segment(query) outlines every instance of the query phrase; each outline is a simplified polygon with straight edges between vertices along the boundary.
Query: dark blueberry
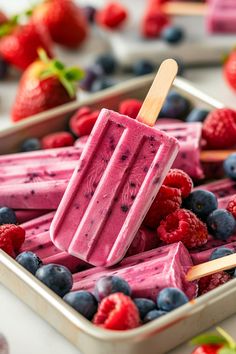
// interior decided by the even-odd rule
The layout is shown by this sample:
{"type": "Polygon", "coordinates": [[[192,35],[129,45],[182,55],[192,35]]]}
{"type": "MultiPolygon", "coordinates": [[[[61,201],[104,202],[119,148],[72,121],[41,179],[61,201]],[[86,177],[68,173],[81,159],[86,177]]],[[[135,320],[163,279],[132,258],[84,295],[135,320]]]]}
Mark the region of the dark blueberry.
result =
{"type": "Polygon", "coordinates": [[[168,312],[173,310],[187,303],[189,300],[188,298],[183,291],[177,288],[170,287],[164,289],[160,291],[159,295],[157,297],[157,305],[160,310],[166,311],[168,312]]]}
{"type": "Polygon", "coordinates": [[[23,141],[23,142],[20,149],[23,152],[34,151],[42,149],[41,148],[41,144],[39,139],[35,138],[30,138],[23,141]]]}
{"type": "Polygon", "coordinates": [[[197,215],[200,219],[205,220],[211,212],[213,212],[218,206],[218,201],[215,195],[211,192],[203,190],[198,190],[194,191],[184,200],[183,205],[185,208],[190,210],[197,215]]]}
{"type": "Polygon", "coordinates": [[[91,91],[93,92],[97,92],[108,88],[113,86],[114,84],[115,83],[111,80],[106,78],[100,78],[102,79],[98,79],[93,83],[91,91]]]}
{"type": "Polygon", "coordinates": [[[113,74],[116,70],[118,66],[117,62],[113,55],[109,53],[105,54],[103,54],[97,57],[96,61],[94,62],[98,65],[101,66],[102,69],[105,74],[113,74]]]}
{"type": "MultiPolygon", "coordinates": [[[[230,255],[234,254],[234,251],[228,248],[224,247],[222,247],[215,249],[211,254],[209,261],[216,259],[230,255]]],[[[233,276],[235,272],[235,268],[228,270],[225,271],[232,276],[233,276]]]]}
{"type": "Polygon", "coordinates": [[[153,310],[149,312],[148,312],[144,318],[143,321],[143,323],[147,323],[152,321],[168,313],[166,311],[158,310],[153,310]]]}
{"type": "Polygon", "coordinates": [[[166,26],[161,33],[161,38],[166,42],[170,44],[174,44],[178,43],[182,41],[184,37],[184,33],[183,29],[182,29],[178,27],[170,26],[166,26]]]}
{"type": "Polygon", "coordinates": [[[190,123],[197,122],[203,122],[209,113],[209,111],[203,109],[195,108],[187,115],[186,121],[190,123]]]}
{"type": "Polygon", "coordinates": [[[224,169],[226,175],[233,180],[236,180],[236,153],[233,153],[225,160],[223,165],[224,169]]]}
{"type": "Polygon", "coordinates": [[[9,65],[8,64],[4,59],[0,57],[0,80],[1,80],[5,79],[8,74],[9,65]]]}
{"type": "Polygon", "coordinates": [[[82,315],[89,320],[92,320],[93,317],[97,311],[97,307],[98,307],[97,301],[93,294],[89,292],[85,291],[78,291],[74,292],[71,292],[67,294],[62,298],[77,311],[82,315]]]}
{"type": "Polygon", "coordinates": [[[86,18],[89,23],[94,23],[94,21],[96,13],[96,8],[90,5],[86,5],[88,6],[84,6],[83,9],[82,8],[84,14],[86,18]]]}
{"type": "Polygon", "coordinates": [[[17,222],[16,214],[15,213],[13,209],[6,207],[0,207],[0,225],[5,224],[16,224],[17,222]]]}
{"type": "Polygon", "coordinates": [[[30,251],[26,251],[21,253],[16,257],[16,260],[17,262],[31,273],[34,275],[35,275],[36,271],[39,269],[42,264],[42,262],[40,258],[34,253],[30,251]]]}
{"type": "Polygon", "coordinates": [[[117,276],[105,276],[103,277],[102,277],[96,282],[94,291],[96,298],[100,301],[104,298],[113,293],[120,292],[124,293],[126,295],[130,296],[131,294],[131,289],[128,283],[123,279],[117,276]]]}
{"type": "Polygon", "coordinates": [[[102,77],[103,73],[103,71],[100,66],[96,65],[93,66],[87,69],[86,70],[85,78],[80,82],[80,88],[81,88],[86,91],[91,91],[94,83],[98,78],[102,77]]]}
{"type": "Polygon", "coordinates": [[[207,224],[209,231],[212,235],[214,237],[218,239],[225,240],[227,240],[233,233],[235,229],[236,223],[235,219],[231,213],[224,209],[217,209],[210,214],[207,219],[207,224]]]}
{"type": "Polygon", "coordinates": [[[62,297],[70,291],[72,287],[73,283],[73,281],[71,273],[68,268],[65,267],[60,265],[54,264],[50,264],[42,266],[38,269],[35,275],[40,280],[53,291],[57,294],[62,297]]]}
{"type": "Polygon", "coordinates": [[[190,101],[178,93],[174,91],[171,91],[168,95],[160,113],[160,117],[169,118],[184,119],[190,111],[191,107],[190,101]]]}
{"type": "Polygon", "coordinates": [[[154,65],[150,62],[146,60],[139,60],[133,64],[133,66],[132,70],[134,75],[136,76],[140,76],[148,74],[153,72],[154,70],[154,65]]]}
{"type": "Polygon", "coordinates": [[[140,317],[143,320],[146,315],[151,311],[156,309],[156,305],[155,302],[149,299],[143,298],[135,298],[133,300],[139,311],[140,317]]]}

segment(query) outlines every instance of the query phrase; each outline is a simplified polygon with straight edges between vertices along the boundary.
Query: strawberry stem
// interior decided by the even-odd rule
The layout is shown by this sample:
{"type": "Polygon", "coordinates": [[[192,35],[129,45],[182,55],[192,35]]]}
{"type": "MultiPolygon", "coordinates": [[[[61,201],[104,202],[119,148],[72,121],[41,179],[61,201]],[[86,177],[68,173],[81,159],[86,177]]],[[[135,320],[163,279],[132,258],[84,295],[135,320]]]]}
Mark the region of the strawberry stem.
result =
{"type": "Polygon", "coordinates": [[[76,93],[76,82],[84,78],[84,71],[77,67],[74,67],[66,68],[64,64],[57,59],[49,59],[45,51],[41,48],[38,51],[39,57],[42,62],[46,64],[45,69],[41,72],[40,76],[42,79],[46,79],[50,77],[57,77],[66,90],[68,94],[71,98],[75,97],[76,93]]]}
{"type": "Polygon", "coordinates": [[[220,334],[223,338],[225,338],[226,341],[230,349],[236,349],[236,343],[232,337],[223,329],[220,327],[216,327],[216,329],[220,334]]]}

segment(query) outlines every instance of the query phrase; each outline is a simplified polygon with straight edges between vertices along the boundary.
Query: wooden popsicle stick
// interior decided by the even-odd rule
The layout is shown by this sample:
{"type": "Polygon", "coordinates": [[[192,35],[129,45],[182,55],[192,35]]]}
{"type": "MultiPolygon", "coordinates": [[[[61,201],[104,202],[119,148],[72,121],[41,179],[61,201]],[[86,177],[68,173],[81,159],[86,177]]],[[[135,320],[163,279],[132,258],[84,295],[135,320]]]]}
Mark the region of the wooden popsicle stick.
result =
{"type": "Polygon", "coordinates": [[[218,272],[230,269],[236,267],[236,253],[231,255],[220,258],[191,267],[191,268],[187,273],[186,278],[188,281],[192,281],[197,280],[205,276],[206,276],[217,273],[218,272]]]}
{"type": "Polygon", "coordinates": [[[156,121],[168,93],[177,74],[178,70],[178,66],[176,61],[172,59],[168,59],[163,61],[159,68],[159,69],[154,80],[144,101],[136,119],[141,122],[147,125],[152,126],[154,125],[156,121]]]}
{"type": "Polygon", "coordinates": [[[217,162],[220,158],[220,160],[225,160],[230,154],[235,153],[236,153],[236,149],[232,150],[211,150],[201,151],[200,154],[200,158],[201,162],[206,162],[213,161],[213,163],[215,159],[217,162]]]}
{"type": "Polygon", "coordinates": [[[207,10],[208,6],[209,5],[196,2],[191,2],[187,3],[187,2],[180,1],[178,2],[172,2],[174,3],[168,2],[166,3],[161,6],[161,10],[165,13],[169,15],[184,15],[189,16],[193,15],[202,16],[207,14],[207,10]]]}

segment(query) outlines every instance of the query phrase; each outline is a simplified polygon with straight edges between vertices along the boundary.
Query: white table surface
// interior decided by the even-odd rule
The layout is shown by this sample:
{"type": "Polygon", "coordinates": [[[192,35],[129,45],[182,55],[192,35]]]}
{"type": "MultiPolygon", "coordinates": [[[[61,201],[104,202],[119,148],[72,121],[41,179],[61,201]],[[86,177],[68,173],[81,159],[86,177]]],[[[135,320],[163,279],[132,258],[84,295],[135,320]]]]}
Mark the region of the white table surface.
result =
{"type": "MultiPolygon", "coordinates": [[[[32,311],[16,297],[0,284],[0,332],[6,336],[10,345],[10,354],[55,354],[74,354],[79,353],[79,351],[32,311]]],[[[201,89],[210,95],[220,100],[231,107],[236,107],[236,95],[227,87],[222,78],[221,68],[202,68],[200,69],[188,69],[185,77],[193,82],[195,86],[201,89]]],[[[9,117],[9,113],[16,91],[16,80],[12,80],[0,83],[0,130],[11,124],[9,117]]],[[[107,44],[98,42],[96,37],[93,37],[81,53],[77,56],[70,54],[71,65],[78,61],[83,64],[91,62],[94,52],[98,53],[108,49],[107,44]]],[[[12,0],[8,1],[4,0],[0,0],[0,8],[12,13],[17,10],[25,8],[25,6],[33,3],[29,0],[12,0]]],[[[236,324],[236,315],[219,324],[233,335],[236,324]]],[[[186,344],[168,354],[186,354],[191,352],[191,348],[186,344]]],[[[67,58],[67,53],[63,52],[62,54],[67,58]]]]}

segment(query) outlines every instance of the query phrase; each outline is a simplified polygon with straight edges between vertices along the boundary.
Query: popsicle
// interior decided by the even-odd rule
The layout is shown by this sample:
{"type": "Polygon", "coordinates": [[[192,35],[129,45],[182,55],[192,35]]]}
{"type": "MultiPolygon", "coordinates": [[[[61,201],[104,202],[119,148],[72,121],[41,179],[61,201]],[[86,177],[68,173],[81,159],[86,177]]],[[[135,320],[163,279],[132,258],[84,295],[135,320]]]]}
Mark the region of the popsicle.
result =
{"type": "Polygon", "coordinates": [[[77,168],[76,168],[50,227],[51,239],[57,247],[93,265],[110,266],[119,262],[125,255],[178,152],[179,147],[176,139],[156,129],[152,128],[171,85],[177,72],[177,63],[170,59],[163,62],[136,120],[109,110],[103,109],[100,114],[84,149],[77,168]]]}
{"type": "Polygon", "coordinates": [[[93,268],[89,270],[74,274],[73,279],[74,283],[72,291],[81,290],[93,291],[95,283],[101,276],[115,275],[123,278],[129,283],[132,289],[132,293],[133,297],[149,298],[155,301],[157,295],[161,289],[168,287],[176,287],[182,289],[190,299],[194,298],[197,294],[197,283],[186,281],[185,276],[187,272],[192,266],[192,261],[188,251],[181,242],[174,244],[165,246],[123,259],[121,263],[111,269],[107,269],[102,267],[93,268]]]}
{"type": "Polygon", "coordinates": [[[50,225],[55,214],[55,212],[54,211],[44,215],[31,220],[27,222],[21,224],[21,226],[25,231],[25,236],[26,240],[32,236],[33,236],[49,231],[50,225]]]}
{"type": "Polygon", "coordinates": [[[33,210],[35,209],[29,210],[25,209],[27,210],[22,209],[24,210],[15,210],[16,215],[18,223],[21,224],[31,220],[39,217],[49,212],[51,211],[49,210],[33,210]]]}
{"type": "Polygon", "coordinates": [[[98,267],[74,274],[73,279],[74,282],[72,291],[84,290],[93,291],[96,281],[101,277],[115,275],[125,279],[131,287],[133,297],[149,298],[155,301],[158,294],[163,288],[170,287],[175,287],[180,289],[185,292],[189,299],[196,297],[198,288],[196,280],[201,279],[202,277],[235,267],[236,263],[236,254],[224,257],[197,265],[193,265],[190,255],[188,251],[181,242],[161,247],[133,256],[125,258],[120,264],[109,269],[102,267],[98,267]]]}
{"type": "Polygon", "coordinates": [[[177,139],[180,145],[180,150],[174,162],[173,167],[184,170],[189,176],[196,179],[200,179],[204,177],[204,175],[201,164],[200,149],[200,144],[202,127],[202,123],[185,123],[170,123],[160,124],[156,125],[157,128],[164,131],[169,135],[173,136],[177,139]]]}
{"type": "MultiPolygon", "coordinates": [[[[236,181],[231,180],[231,179],[226,178],[224,179],[206,184],[204,184],[194,188],[194,190],[196,190],[201,189],[210,191],[216,195],[216,197],[221,199],[222,198],[236,194],[236,181]]],[[[222,208],[223,202],[225,205],[226,200],[224,200],[226,199],[218,201],[220,202],[222,208]]]]}

